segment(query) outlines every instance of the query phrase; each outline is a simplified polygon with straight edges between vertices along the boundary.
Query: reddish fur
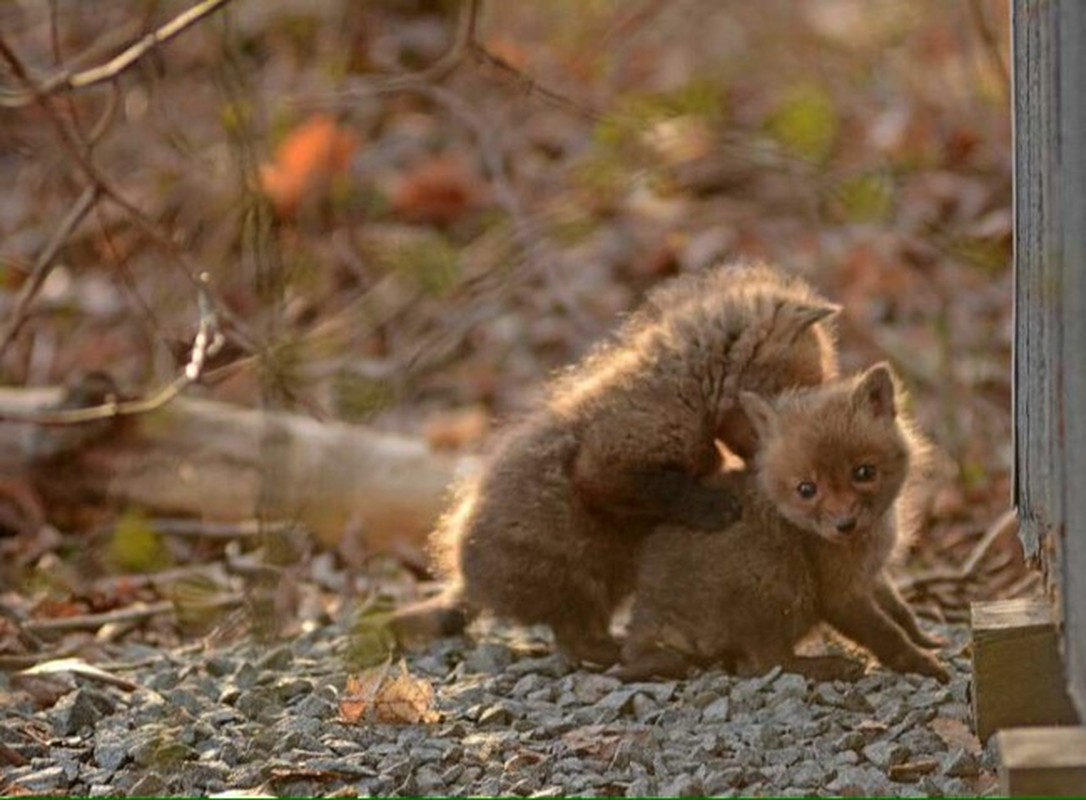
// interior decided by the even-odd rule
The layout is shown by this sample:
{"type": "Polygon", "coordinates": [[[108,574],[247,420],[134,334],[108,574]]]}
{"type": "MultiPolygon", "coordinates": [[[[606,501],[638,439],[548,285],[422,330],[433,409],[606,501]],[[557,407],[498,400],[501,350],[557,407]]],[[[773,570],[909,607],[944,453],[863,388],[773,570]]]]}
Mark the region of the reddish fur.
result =
{"type": "MultiPolygon", "coordinates": [[[[946,671],[924,647],[933,645],[893,587],[885,570],[908,508],[909,492],[927,447],[900,412],[890,368],[880,364],[859,377],[808,390],[786,393],[772,403],[745,393],[742,400],[760,441],[753,471],[721,475],[719,480],[743,496],[743,521],[714,534],[666,525],[647,537],[642,548],[633,617],[624,652],[627,677],[683,673],[693,664],[722,661],[741,672],[762,672],[776,664],[805,671],[814,664],[795,657],[794,644],[822,620],[870,650],[889,667],[947,679],[946,671]],[[855,481],[854,469],[861,464],[876,468],[874,479],[855,481]],[[795,491],[802,481],[816,485],[817,495],[806,500],[795,491]],[[835,524],[845,517],[856,519],[855,528],[843,534],[835,524]]],[[[818,661],[813,671],[824,677],[842,677],[833,670],[846,667],[818,661]]]]}
{"type": "Polygon", "coordinates": [[[653,526],[668,521],[699,529],[718,529],[738,516],[735,496],[712,480],[721,464],[717,438],[739,451],[749,450],[750,429],[736,413],[739,392],[746,389],[770,395],[792,387],[814,385],[837,375],[836,355],[827,319],[837,310],[802,282],[762,265],[719,269],[666,283],[622,326],[615,337],[553,383],[541,408],[505,434],[479,476],[465,485],[433,536],[439,564],[451,587],[437,605],[404,609],[393,621],[395,631],[412,634],[443,629],[434,609],[462,608],[466,617],[486,610],[520,622],[551,624],[559,646],[573,657],[607,664],[618,657],[618,648],[608,631],[614,607],[633,585],[637,544],[653,526]]]}

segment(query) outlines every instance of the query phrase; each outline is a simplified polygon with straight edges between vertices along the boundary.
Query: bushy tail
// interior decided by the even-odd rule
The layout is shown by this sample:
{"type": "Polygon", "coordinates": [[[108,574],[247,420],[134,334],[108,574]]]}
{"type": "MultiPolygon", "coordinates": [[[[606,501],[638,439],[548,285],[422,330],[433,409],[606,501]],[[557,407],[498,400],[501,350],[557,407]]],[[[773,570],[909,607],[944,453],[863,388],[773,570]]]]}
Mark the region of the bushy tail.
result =
{"type": "Polygon", "coordinates": [[[436,638],[456,635],[462,632],[475,615],[467,606],[459,587],[451,587],[437,596],[408,606],[394,613],[390,622],[390,628],[400,646],[407,646],[421,644],[436,638]]]}

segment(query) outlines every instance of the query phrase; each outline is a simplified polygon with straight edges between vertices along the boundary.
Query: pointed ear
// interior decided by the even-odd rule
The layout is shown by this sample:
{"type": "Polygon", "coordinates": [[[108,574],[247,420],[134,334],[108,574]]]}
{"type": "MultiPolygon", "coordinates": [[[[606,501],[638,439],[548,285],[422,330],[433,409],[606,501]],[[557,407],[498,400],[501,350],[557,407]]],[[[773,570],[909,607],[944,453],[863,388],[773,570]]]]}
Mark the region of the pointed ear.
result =
{"type": "Polygon", "coordinates": [[[759,443],[763,443],[775,428],[778,418],[776,410],[765,400],[760,396],[752,392],[745,391],[740,393],[739,404],[757,435],[759,443]]]}
{"type": "Polygon", "coordinates": [[[852,393],[852,402],[853,408],[864,408],[877,418],[892,418],[896,415],[895,392],[895,382],[892,370],[887,362],[881,362],[868,369],[862,376],[852,393]]]}
{"type": "Polygon", "coordinates": [[[841,306],[830,303],[821,303],[819,304],[808,304],[790,305],[786,310],[789,326],[793,340],[813,325],[823,320],[837,315],[841,310],[841,306]]]}

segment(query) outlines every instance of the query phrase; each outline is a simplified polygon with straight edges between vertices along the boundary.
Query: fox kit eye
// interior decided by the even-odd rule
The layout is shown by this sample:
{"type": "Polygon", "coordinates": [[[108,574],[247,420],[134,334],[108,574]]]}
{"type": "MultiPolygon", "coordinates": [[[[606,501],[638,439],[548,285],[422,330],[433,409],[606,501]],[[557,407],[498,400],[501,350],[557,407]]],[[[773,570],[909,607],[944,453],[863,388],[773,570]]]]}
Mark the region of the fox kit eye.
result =
{"type": "Polygon", "coordinates": [[[813,482],[807,481],[803,481],[797,485],[796,490],[800,497],[804,499],[812,499],[817,493],[817,486],[813,482]]]}
{"type": "Polygon", "coordinates": [[[852,477],[855,482],[860,483],[867,483],[873,481],[877,475],[877,471],[875,466],[868,464],[862,464],[853,469],[852,477]]]}

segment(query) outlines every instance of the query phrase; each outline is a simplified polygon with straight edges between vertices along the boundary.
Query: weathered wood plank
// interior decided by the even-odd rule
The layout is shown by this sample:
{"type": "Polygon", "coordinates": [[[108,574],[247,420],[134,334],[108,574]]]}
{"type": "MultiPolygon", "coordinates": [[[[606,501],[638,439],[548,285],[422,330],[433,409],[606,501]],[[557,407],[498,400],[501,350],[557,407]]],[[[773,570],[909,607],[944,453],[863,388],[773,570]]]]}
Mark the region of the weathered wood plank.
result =
{"type": "Polygon", "coordinates": [[[997,737],[1001,795],[1013,797],[1086,797],[1086,729],[1077,727],[1014,728],[1000,732],[997,737]]]}
{"type": "Polygon", "coordinates": [[[1057,632],[1050,603],[1045,599],[1018,599],[971,604],[971,617],[973,644],[973,717],[978,738],[984,742],[995,732],[1007,728],[1034,725],[1069,725],[1077,722],[1077,716],[1066,691],[1063,667],[1059,654],[1057,632]]]}
{"type": "Polygon", "coordinates": [[[1059,482],[1058,386],[1059,382],[1060,329],[1057,323],[1062,295],[1059,271],[1059,230],[1050,214],[1056,207],[1056,174],[1058,168],[1056,142],[1057,106],[1054,64],[1056,41],[1053,6],[1043,0],[1016,0],[1013,6],[1014,89],[1015,324],[1014,380],[1015,430],[1015,500],[1021,518],[1020,534],[1027,558],[1036,558],[1047,533],[1058,528],[1063,520],[1059,482]]]}
{"type": "Polygon", "coordinates": [[[1065,660],[1072,696],[1081,711],[1086,711],[1086,51],[1086,5],[1079,0],[1064,1],[1059,9],[1060,137],[1060,169],[1064,303],[1062,323],[1062,408],[1061,427],[1065,444],[1063,492],[1064,523],[1061,565],[1065,660]]]}
{"type": "Polygon", "coordinates": [[[1086,4],[1077,0],[1015,0],[1013,7],[1015,162],[1015,498],[1022,522],[1020,533],[1028,557],[1042,557],[1064,633],[1061,641],[1071,697],[1086,712],[1086,489],[1082,486],[1086,475],[1086,90],[1086,4]]]}

